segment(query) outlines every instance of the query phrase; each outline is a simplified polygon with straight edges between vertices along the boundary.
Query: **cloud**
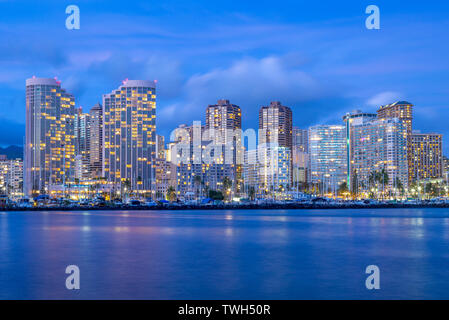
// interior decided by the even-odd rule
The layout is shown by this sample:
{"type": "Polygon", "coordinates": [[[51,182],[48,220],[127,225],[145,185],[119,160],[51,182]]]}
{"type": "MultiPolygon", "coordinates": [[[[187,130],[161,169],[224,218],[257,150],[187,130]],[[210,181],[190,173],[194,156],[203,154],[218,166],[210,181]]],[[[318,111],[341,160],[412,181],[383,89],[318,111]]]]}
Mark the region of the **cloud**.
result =
{"type": "Polygon", "coordinates": [[[257,99],[263,101],[274,99],[285,99],[291,101],[302,101],[307,100],[321,93],[321,89],[318,82],[311,76],[298,68],[287,68],[282,58],[274,56],[270,56],[261,59],[245,58],[236,62],[226,69],[216,69],[206,73],[192,76],[186,84],[186,90],[191,99],[205,98],[212,99],[216,98],[218,92],[224,95],[240,101],[257,99]]]}
{"type": "Polygon", "coordinates": [[[377,94],[372,97],[365,102],[370,106],[374,106],[377,107],[383,105],[392,103],[401,100],[405,99],[404,98],[402,94],[398,92],[389,91],[385,91],[377,94]]]}
{"type": "Polygon", "coordinates": [[[185,83],[182,89],[182,95],[177,102],[158,106],[158,126],[175,128],[179,123],[191,123],[191,121],[204,119],[206,106],[213,104],[219,99],[227,99],[241,107],[244,126],[257,126],[257,115],[259,108],[263,105],[267,105],[272,101],[280,101],[284,104],[291,107],[301,123],[302,117],[316,120],[321,116],[327,116],[330,111],[335,112],[336,108],[335,102],[344,99],[339,96],[337,82],[331,86],[321,79],[313,76],[305,71],[306,67],[305,62],[297,55],[292,54],[283,56],[272,55],[258,59],[247,57],[236,61],[226,68],[217,68],[191,76],[185,83]],[[295,57],[299,57],[297,61],[293,61],[295,57]]]}

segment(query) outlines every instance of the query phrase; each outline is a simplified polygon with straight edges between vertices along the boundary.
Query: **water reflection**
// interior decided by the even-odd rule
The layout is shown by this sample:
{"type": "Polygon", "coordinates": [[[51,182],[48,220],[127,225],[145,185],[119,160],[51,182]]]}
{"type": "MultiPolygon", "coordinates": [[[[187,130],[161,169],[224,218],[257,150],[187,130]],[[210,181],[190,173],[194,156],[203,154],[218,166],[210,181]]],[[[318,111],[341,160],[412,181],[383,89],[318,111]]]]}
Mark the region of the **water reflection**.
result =
{"type": "Polygon", "coordinates": [[[280,299],[407,298],[448,298],[449,276],[445,271],[449,265],[449,254],[446,247],[449,236],[449,213],[444,210],[393,210],[282,210],[141,212],[124,211],[36,212],[1,212],[0,220],[0,298],[42,298],[61,299],[84,298],[187,299],[280,299]],[[76,296],[64,289],[65,267],[70,264],[78,264],[83,275],[83,288],[76,296]],[[370,264],[380,265],[382,275],[382,292],[375,296],[364,288],[365,275],[364,268],[370,264]]]}

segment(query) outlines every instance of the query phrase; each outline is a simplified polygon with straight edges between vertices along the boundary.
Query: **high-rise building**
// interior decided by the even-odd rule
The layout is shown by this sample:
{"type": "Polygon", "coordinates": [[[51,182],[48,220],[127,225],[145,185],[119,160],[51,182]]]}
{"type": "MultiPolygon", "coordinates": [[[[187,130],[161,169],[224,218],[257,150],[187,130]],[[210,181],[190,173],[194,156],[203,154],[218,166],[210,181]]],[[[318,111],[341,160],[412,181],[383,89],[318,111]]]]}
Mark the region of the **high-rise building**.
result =
{"type": "Polygon", "coordinates": [[[280,147],[284,147],[288,149],[289,158],[290,164],[289,169],[290,185],[292,182],[292,153],[293,139],[292,112],[290,108],[282,105],[279,101],[272,101],[269,106],[262,106],[259,111],[259,145],[269,144],[271,145],[276,144],[280,147]]]}
{"type": "Polygon", "coordinates": [[[292,135],[293,131],[292,124],[292,112],[290,108],[286,106],[282,106],[280,102],[274,101],[268,106],[262,106],[259,111],[259,129],[261,133],[260,140],[260,144],[269,143],[277,143],[281,147],[292,149],[292,135]]]}
{"type": "Polygon", "coordinates": [[[260,144],[257,149],[257,154],[259,165],[259,184],[261,188],[265,189],[265,192],[275,193],[278,192],[282,193],[287,190],[291,182],[291,149],[279,146],[277,143],[268,143],[266,144],[260,144]]]}
{"type": "Polygon", "coordinates": [[[165,158],[165,140],[164,136],[160,135],[156,135],[156,157],[160,159],[165,158]]]}
{"type": "Polygon", "coordinates": [[[195,122],[193,126],[181,125],[176,129],[177,138],[175,143],[170,143],[170,149],[167,153],[172,162],[175,162],[177,166],[177,194],[181,197],[193,196],[198,189],[199,177],[201,182],[202,188],[206,188],[210,190],[223,191],[223,182],[226,177],[232,181],[234,187],[237,180],[236,175],[238,172],[235,167],[242,167],[233,163],[225,163],[224,155],[225,153],[225,145],[210,138],[206,129],[195,122]]]}
{"type": "Polygon", "coordinates": [[[314,186],[315,190],[320,190],[321,194],[331,192],[335,194],[341,184],[347,181],[347,172],[346,149],[347,148],[345,127],[340,125],[318,125],[309,128],[309,163],[310,167],[309,178],[309,182],[314,186]]]}
{"type": "Polygon", "coordinates": [[[382,106],[378,109],[377,114],[379,119],[388,119],[397,118],[405,123],[407,131],[407,157],[409,174],[409,182],[411,182],[413,178],[412,167],[413,169],[412,158],[413,160],[412,144],[412,140],[413,114],[413,104],[406,101],[398,101],[391,104],[386,105],[382,106]]]}
{"type": "Polygon", "coordinates": [[[211,185],[217,188],[220,186],[223,175],[234,181],[233,188],[237,192],[241,191],[240,188],[243,181],[242,174],[243,151],[241,133],[242,124],[241,115],[241,110],[239,106],[231,104],[229,100],[218,100],[217,104],[208,106],[206,110],[206,125],[203,134],[204,140],[209,141],[218,147],[222,144],[223,161],[210,164],[208,168],[211,185]]]}
{"type": "Polygon", "coordinates": [[[235,141],[234,130],[242,128],[241,115],[241,110],[239,106],[231,104],[229,100],[218,100],[217,104],[208,106],[206,110],[206,127],[208,139],[213,140],[217,143],[227,144],[235,141]]]}
{"type": "Polygon", "coordinates": [[[398,101],[391,104],[380,106],[377,112],[378,119],[386,119],[397,118],[404,122],[406,126],[408,136],[411,135],[412,131],[413,113],[413,104],[406,101],[398,101]]]}
{"type": "Polygon", "coordinates": [[[445,156],[443,156],[443,163],[444,171],[445,173],[449,173],[449,158],[445,156]]]}
{"type": "Polygon", "coordinates": [[[75,139],[75,154],[80,155],[89,154],[90,127],[90,113],[83,113],[82,107],[80,107],[75,109],[74,125],[75,139]]]}
{"type": "Polygon", "coordinates": [[[25,180],[24,184],[25,194],[29,196],[48,193],[52,186],[65,184],[72,181],[74,177],[75,147],[74,123],[75,105],[75,97],[62,89],[60,80],[34,77],[26,80],[26,127],[25,150],[25,180]]]}
{"type": "MultiPolygon", "coordinates": [[[[444,178],[446,181],[447,186],[449,187],[449,158],[445,156],[443,156],[443,165],[444,175],[443,173],[444,178]]],[[[448,192],[449,195],[449,190],[447,190],[448,192]]]]}
{"type": "Polygon", "coordinates": [[[245,150],[244,155],[243,176],[244,184],[247,189],[248,194],[248,187],[253,187],[257,194],[259,187],[261,183],[259,176],[259,167],[260,165],[258,161],[258,152],[257,148],[255,149],[245,150]]]}
{"type": "Polygon", "coordinates": [[[307,184],[308,180],[310,168],[309,163],[309,153],[304,152],[301,145],[293,145],[292,156],[292,181],[294,187],[298,188],[302,185],[307,184]]]}
{"type": "Polygon", "coordinates": [[[352,151],[350,142],[351,140],[351,130],[352,126],[362,124],[376,119],[377,115],[373,113],[365,113],[360,110],[355,110],[354,112],[348,113],[342,118],[345,123],[346,129],[346,158],[348,171],[347,172],[347,185],[350,191],[352,186],[350,175],[352,171],[351,158],[352,151]]]}
{"type": "Polygon", "coordinates": [[[293,127],[292,130],[292,144],[293,146],[297,146],[297,149],[299,152],[308,153],[308,130],[304,129],[301,129],[297,127],[293,127]]]}
{"type": "Polygon", "coordinates": [[[0,194],[4,194],[13,199],[17,199],[23,196],[23,161],[20,159],[10,160],[5,158],[0,160],[0,194]]]}
{"type": "Polygon", "coordinates": [[[250,189],[254,189],[256,197],[270,194],[275,196],[281,194],[285,194],[291,181],[291,151],[285,147],[280,147],[275,143],[259,144],[257,149],[252,149],[245,152],[245,159],[243,169],[244,182],[246,192],[248,195],[250,189]]]}
{"type": "Polygon", "coordinates": [[[98,103],[92,107],[90,111],[90,127],[89,132],[90,136],[89,147],[89,156],[90,166],[89,170],[92,178],[98,178],[103,177],[102,168],[103,170],[103,108],[101,104],[98,103]]]}
{"type": "Polygon", "coordinates": [[[174,163],[170,162],[163,158],[156,158],[156,167],[155,171],[156,179],[156,193],[155,195],[157,199],[162,199],[166,197],[169,189],[171,187],[176,191],[177,179],[177,167],[174,163]]]}
{"type": "Polygon", "coordinates": [[[413,132],[412,135],[412,155],[413,155],[411,163],[412,181],[415,181],[431,179],[435,179],[443,177],[443,167],[442,144],[442,135],[433,133],[427,134],[413,132]]]}
{"type": "Polygon", "coordinates": [[[357,194],[368,194],[376,187],[382,187],[376,192],[385,191],[398,192],[401,187],[403,193],[407,189],[408,185],[407,146],[407,128],[405,123],[396,118],[390,119],[374,119],[370,121],[353,121],[350,127],[350,162],[351,174],[350,179],[352,191],[357,194]],[[375,181],[374,177],[381,177],[383,181],[375,181]],[[386,172],[388,178],[381,174],[381,172],[386,172]]]}
{"type": "Polygon", "coordinates": [[[297,128],[299,127],[293,127],[292,132],[293,132],[292,137],[292,184],[297,188],[307,183],[309,172],[309,163],[308,130],[297,128]]]}
{"type": "Polygon", "coordinates": [[[82,107],[80,107],[75,109],[74,127],[75,137],[75,179],[82,180],[88,180],[90,177],[90,113],[82,113],[82,107]]]}
{"type": "Polygon", "coordinates": [[[154,193],[156,148],[156,85],[154,81],[136,80],[125,80],[121,86],[109,94],[103,94],[103,146],[104,150],[103,165],[103,173],[107,181],[114,184],[128,184],[134,193],[145,194],[154,193]]]}

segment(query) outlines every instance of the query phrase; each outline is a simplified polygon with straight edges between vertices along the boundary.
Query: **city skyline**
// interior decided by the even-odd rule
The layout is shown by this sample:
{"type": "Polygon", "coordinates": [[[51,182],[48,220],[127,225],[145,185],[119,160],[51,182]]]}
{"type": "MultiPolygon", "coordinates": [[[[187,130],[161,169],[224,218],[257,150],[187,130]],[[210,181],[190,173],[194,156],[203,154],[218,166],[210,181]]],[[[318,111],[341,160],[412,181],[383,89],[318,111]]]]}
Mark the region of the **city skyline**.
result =
{"type": "Polygon", "coordinates": [[[49,194],[65,196],[67,188],[74,184],[85,188],[101,180],[102,190],[111,197],[132,191],[141,197],[167,197],[172,186],[178,197],[195,196],[194,189],[204,184],[211,191],[220,190],[227,197],[237,194],[286,198],[293,188],[328,194],[333,198],[350,191],[354,197],[378,195],[403,196],[413,191],[423,181],[440,183],[444,178],[442,146],[443,139],[441,134],[419,132],[413,125],[413,103],[401,101],[379,106],[377,114],[356,111],[346,113],[339,124],[310,126],[308,132],[292,125],[294,114],[290,108],[279,101],[271,101],[269,105],[260,105],[258,134],[252,129],[242,130],[242,108],[222,98],[215,104],[208,105],[204,113],[207,122],[194,121],[192,126],[181,124],[173,130],[168,145],[156,131],[156,81],[125,79],[119,87],[103,95],[102,105],[96,103],[88,113],[84,113],[81,107],[76,107],[76,97],[66,91],[58,79],[32,77],[26,80],[26,96],[27,124],[24,163],[24,195],[31,196],[49,194]],[[165,193],[156,195],[159,189],[165,193]]]}
{"type": "MultiPolygon", "coordinates": [[[[336,125],[342,125],[341,119],[342,115],[346,116],[352,114],[358,115],[358,113],[362,111],[358,109],[350,109],[343,112],[336,121],[325,124],[315,123],[311,123],[310,125],[303,127],[298,126],[295,122],[295,116],[290,115],[292,124],[292,128],[295,128],[299,130],[306,130],[311,127],[319,125],[331,126],[336,125]]],[[[244,131],[248,129],[252,129],[257,130],[257,128],[261,129],[261,113],[264,108],[267,108],[266,103],[262,103],[259,107],[257,114],[250,118],[257,118],[259,122],[252,128],[248,126],[244,126],[245,122],[251,123],[253,119],[247,120],[241,114],[243,113],[237,105],[231,105],[239,108],[238,128],[240,128],[244,131]],[[241,118],[243,118],[247,121],[242,121],[241,118]]],[[[415,106],[409,102],[405,101],[399,101],[392,99],[390,104],[382,104],[374,108],[375,112],[371,113],[362,108],[363,112],[360,116],[375,115],[377,110],[378,118],[388,118],[381,112],[385,107],[397,105],[404,103],[409,104],[413,107],[415,106]]],[[[423,132],[420,127],[419,130],[414,124],[412,128],[411,120],[404,118],[404,122],[406,123],[408,133],[411,142],[412,135],[417,134],[435,134],[443,136],[445,135],[435,130],[431,130],[427,132],[423,132]]],[[[75,99],[74,104],[76,111],[84,111],[92,117],[92,113],[99,112],[96,110],[101,110],[102,106],[100,103],[93,103],[89,109],[81,106],[76,103],[76,97],[73,95],[75,99]]],[[[207,126],[208,120],[208,113],[211,107],[218,106],[222,103],[229,103],[228,99],[222,98],[217,100],[219,104],[215,105],[207,104],[204,106],[202,111],[206,113],[203,124],[207,126]]],[[[189,123],[183,119],[177,122],[175,126],[169,129],[167,135],[163,135],[158,132],[156,132],[158,136],[160,136],[166,141],[170,141],[169,139],[173,129],[182,124],[189,123]]],[[[62,81],[56,77],[52,78],[38,77],[34,76],[29,79],[44,79],[56,83],[62,83],[62,81]]],[[[281,102],[269,100],[271,106],[281,106],[281,102]]],[[[131,80],[132,81],[153,81],[155,86],[157,84],[157,80],[131,80]]],[[[413,111],[407,111],[411,118],[411,114],[417,112],[414,107],[413,111]]],[[[444,151],[448,147],[444,148],[446,144],[442,144],[443,155],[447,155],[444,151]]],[[[203,121],[197,117],[191,121],[203,121]]],[[[293,131],[290,134],[292,138],[290,139],[295,139],[293,131]]],[[[120,82],[125,83],[129,80],[126,78],[120,82]]],[[[387,117],[393,118],[396,116],[392,114],[387,117]]],[[[286,108],[291,112],[291,108],[287,106],[286,108]]],[[[417,121],[416,116],[412,121],[417,121]]],[[[399,110],[397,115],[401,114],[399,110]]],[[[104,96],[104,94],[100,94],[100,96],[104,96]]],[[[22,138],[26,138],[24,134],[22,138]]],[[[157,119],[156,121],[156,128],[157,126],[157,119]]],[[[98,154],[97,158],[101,156],[98,154]]]]}
{"type": "Polygon", "coordinates": [[[166,137],[175,124],[175,114],[189,123],[206,105],[225,97],[243,109],[242,117],[246,120],[245,127],[257,127],[257,117],[252,116],[261,106],[271,101],[281,101],[302,117],[294,119],[294,125],[304,128],[316,124],[333,124],[348,110],[362,109],[374,113],[379,105],[407,99],[416,105],[416,125],[424,132],[435,131],[447,136],[448,128],[442,119],[449,116],[447,91],[442,84],[446,82],[449,66],[444,54],[447,48],[445,37],[448,22],[443,13],[449,4],[439,3],[428,9],[412,2],[405,7],[398,3],[379,1],[382,22],[380,30],[367,30],[364,25],[366,17],[364,5],[352,1],[342,4],[327,4],[324,11],[316,5],[288,1],[274,5],[267,2],[259,2],[257,6],[227,3],[219,4],[200,2],[192,7],[173,2],[169,5],[136,3],[120,10],[127,18],[117,19],[118,4],[102,2],[91,4],[82,0],[79,4],[82,22],[80,30],[70,31],[64,27],[65,5],[28,3],[27,10],[19,12],[8,2],[0,3],[4,43],[8,48],[0,59],[4,72],[0,85],[3,100],[0,104],[1,128],[13,134],[2,135],[0,145],[21,144],[25,122],[23,80],[34,75],[57,76],[77,98],[77,105],[87,110],[102,99],[99,93],[106,92],[126,77],[137,79],[157,79],[159,88],[158,130],[166,137]],[[47,18],[44,25],[40,19],[44,11],[47,18]],[[432,42],[427,38],[432,33],[432,42]]]}
{"type": "Polygon", "coordinates": [[[294,301],[431,300],[449,299],[449,285],[447,244],[449,237],[449,41],[449,0],[436,2],[381,0],[310,1],[304,0],[183,1],[49,0],[0,0],[0,131],[0,300],[13,301],[74,300],[139,301],[151,316],[157,311],[169,318],[288,318],[305,310],[294,301]]]}

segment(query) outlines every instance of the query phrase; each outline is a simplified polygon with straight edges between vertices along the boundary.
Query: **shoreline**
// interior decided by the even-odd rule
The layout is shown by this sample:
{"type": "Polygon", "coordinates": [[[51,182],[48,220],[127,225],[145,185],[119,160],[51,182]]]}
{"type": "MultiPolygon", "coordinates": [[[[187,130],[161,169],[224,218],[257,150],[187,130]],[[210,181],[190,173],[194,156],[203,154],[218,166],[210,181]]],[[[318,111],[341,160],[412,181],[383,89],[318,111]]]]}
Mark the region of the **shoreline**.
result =
{"type": "Polygon", "coordinates": [[[408,208],[412,209],[427,208],[449,208],[449,203],[428,203],[424,204],[346,204],[264,204],[256,205],[252,204],[244,205],[212,205],[207,206],[195,205],[174,205],[152,206],[130,206],[110,207],[106,206],[98,207],[46,207],[24,208],[0,208],[0,212],[4,211],[11,212],[16,211],[20,212],[25,211],[110,211],[121,211],[125,210],[130,211],[174,211],[197,210],[205,211],[210,210],[290,210],[295,209],[299,210],[322,209],[404,209],[408,208]]]}

